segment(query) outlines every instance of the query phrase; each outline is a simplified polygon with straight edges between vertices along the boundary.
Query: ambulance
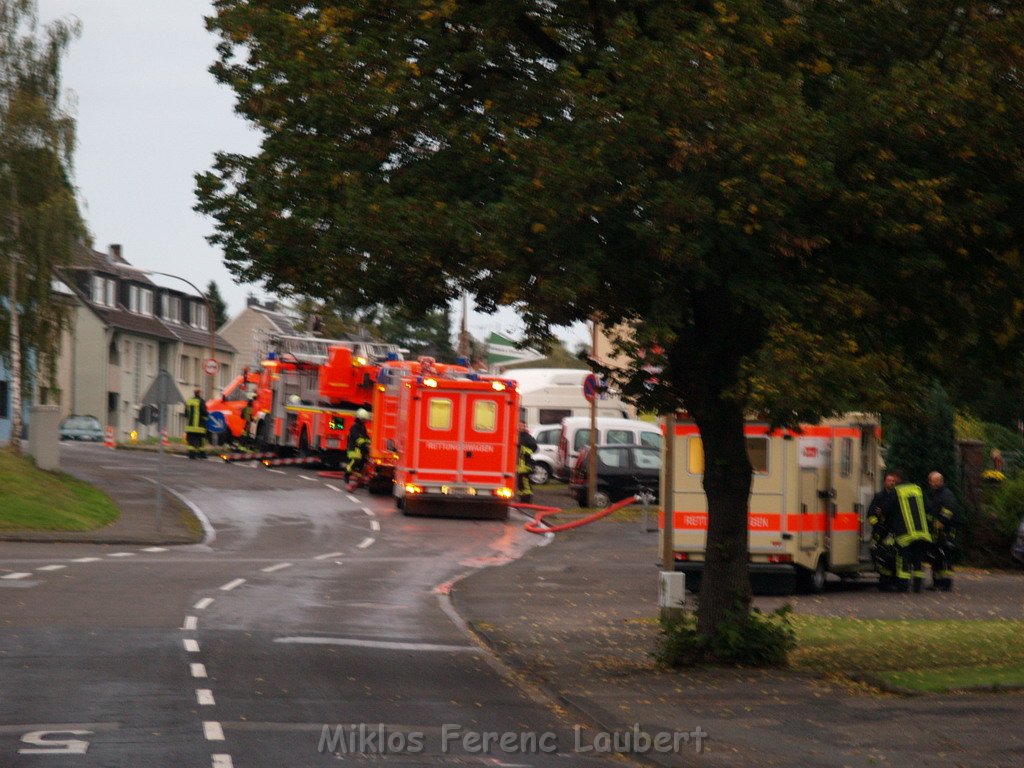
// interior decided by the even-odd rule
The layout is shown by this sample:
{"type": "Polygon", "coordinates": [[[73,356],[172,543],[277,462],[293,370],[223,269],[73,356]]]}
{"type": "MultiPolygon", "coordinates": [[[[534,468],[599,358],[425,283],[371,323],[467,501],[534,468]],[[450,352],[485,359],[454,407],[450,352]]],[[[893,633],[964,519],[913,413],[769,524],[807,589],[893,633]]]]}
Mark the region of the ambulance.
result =
{"type": "MultiPolygon", "coordinates": [[[[796,589],[817,593],[823,590],[828,572],[847,580],[874,569],[870,553],[871,526],[867,520],[867,507],[881,479],[880,424],[876,415],[853,413],[794,430],[772,429],[767,422],[748,420],[743,428],[753,472],[748,521],[750,578],[756,592],[788,594],[796,589]]],[[[704,455],[699,429],[687,415],[681,414],[675,424],[673,439],[672,498],[666,498],[667,462],[663,462],[661,508],[672,513],[661,518],[670,520],[675,571],[685,572],[687,588],[697,593],[704,567],[708,517],[706,497],[703,487],[704,455]]]]}
{"type": "Polygon", "coordinates": [[[407,515],[427,515],[507,519],[509,506],[515,492],[517,452],[519,395],[514,381],[453,372],[442,375],[422,370],[420,375],[401,378],[395,436],[396,459],[393,494],[397,505],[407,515]]]}

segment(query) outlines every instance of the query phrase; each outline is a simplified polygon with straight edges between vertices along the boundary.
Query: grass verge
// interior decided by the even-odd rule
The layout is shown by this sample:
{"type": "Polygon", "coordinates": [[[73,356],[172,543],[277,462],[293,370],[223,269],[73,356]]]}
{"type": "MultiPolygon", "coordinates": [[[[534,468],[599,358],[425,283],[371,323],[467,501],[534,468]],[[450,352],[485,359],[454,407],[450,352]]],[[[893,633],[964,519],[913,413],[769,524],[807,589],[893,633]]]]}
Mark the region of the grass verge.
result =
{"type": "Polygon", "coordinates": [[[790,665],[794,669],[877,681],[888,687],[923,692],[939,692],[976,688],[1014,688],[1024,686],[1024,620],[880,620],[820,617],[794,614],[791,618],[797,637],[797,645],[790,655],[790,665]]]}
{"type": "Polygon", "coordinates": [[[8,449],[2,449],[0,453],[0,530],[83,531],[99,529],[117,519],[119,511],[107,495],[86,483],[64,473],[38,470],[30,458],[21,456],[8,449]]]}

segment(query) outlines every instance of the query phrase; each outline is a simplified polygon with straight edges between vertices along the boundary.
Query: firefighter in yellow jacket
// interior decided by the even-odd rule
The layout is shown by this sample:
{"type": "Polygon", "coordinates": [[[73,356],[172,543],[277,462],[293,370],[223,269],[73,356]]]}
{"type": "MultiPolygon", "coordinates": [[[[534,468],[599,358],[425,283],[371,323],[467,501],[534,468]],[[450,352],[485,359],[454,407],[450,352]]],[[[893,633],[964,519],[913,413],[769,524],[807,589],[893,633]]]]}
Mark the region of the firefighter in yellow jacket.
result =
{"type": "Polygon", "coordinates": [[[207,431],[207,419],[208,413],[205,403],[202,399],[200,389],[196,387],[192,397],[185,402],[185,430],[188,447],[188,459],[205,459],[206,455],[203,444],[207,431]]]}
{"type": "Polygon", "coordinates": [[[929,532],[924,495],[920,486],[913,483],[904,483],[902,473],[895,469],[891,474],[895,475],[897,483],[894,495],[886,501],[883,511],[886,526],[893,535],[897,549],[895,573],[897,590],[903,592],[912,587],[914,592],[921,592],[924,575],[923,563],[927,556],[932,539],[929,532]]]}
{"type": "Polygon", "coordinates": [[[345,480],[349,486],[349,490],[354,490],[360,483],[361,475],[367,459],[371,442],[366,424],[370,417],[370,413],[365,409],[361,408],[356,411],[356,417],[349,433],[346,447],[348,460],[345,470],[345,480]]]}
{"type": "Polygon", "coordinates": [[[533,457],[538,448],[537,440],[525,429],[521,429],[518,438],[517,483],[519,498],[520,502],[527,504],[532,503],[532,489],[530,481],[530,477],[535,465],[533,457]]]}

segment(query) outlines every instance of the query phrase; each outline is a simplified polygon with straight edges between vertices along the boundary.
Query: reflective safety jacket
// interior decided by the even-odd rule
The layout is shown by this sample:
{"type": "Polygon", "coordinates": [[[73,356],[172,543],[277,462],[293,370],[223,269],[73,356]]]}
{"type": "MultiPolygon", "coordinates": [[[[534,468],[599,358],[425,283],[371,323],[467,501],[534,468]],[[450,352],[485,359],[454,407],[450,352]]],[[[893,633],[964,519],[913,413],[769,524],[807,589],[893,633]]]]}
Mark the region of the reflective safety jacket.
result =
{"type": "Polygon", "coordinates": [[[894,495],[887,501],[884,511],[885,525],[894,536],[897,546],[904,547],[915,541],[931,542],[923,492],[918,484],[907,483],[896,486],[894,495]]]}
{"type": "Polygon", "coordinates": [[[185,433],[206,433],[207,429],[206,424],[207,410],[204,402],[199,397],[191,397],[186,401],[185,408],[186,423],[185,428],[185,433]]]}
{"type": "Polygon", "coordinates": [[[362,455],[364,451],[369,451],[370,439],[369,434],[364,422],[358,418],[353,424],[349,433],[346,446],[348,458],[356,458],[362,455]]]}
{"type": "Polygon", "coordinates": [[[932,530],[944,530],[949,536],[959,527],[960,521],[958,504],[955,495],[947,486],[943,485],[938,490],[933,492],[928,501],[927,512],[932,530]],[[941,527],[935,524],[941,522],[941,527]]]}

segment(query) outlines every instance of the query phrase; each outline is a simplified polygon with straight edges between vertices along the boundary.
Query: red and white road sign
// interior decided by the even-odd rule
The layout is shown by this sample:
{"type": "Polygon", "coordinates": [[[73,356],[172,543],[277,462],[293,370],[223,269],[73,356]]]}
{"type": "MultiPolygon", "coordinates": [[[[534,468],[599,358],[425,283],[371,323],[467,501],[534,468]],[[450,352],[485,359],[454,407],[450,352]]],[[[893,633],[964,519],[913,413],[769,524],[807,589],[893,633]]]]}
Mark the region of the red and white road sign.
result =
{"type": "Polygon", "coordinates": [[[203,369],[207,375],[212,376],[216,375],[220,369],[220,365],[218,361],[212,358],[206,358],[203,363],[203,369]]]}

